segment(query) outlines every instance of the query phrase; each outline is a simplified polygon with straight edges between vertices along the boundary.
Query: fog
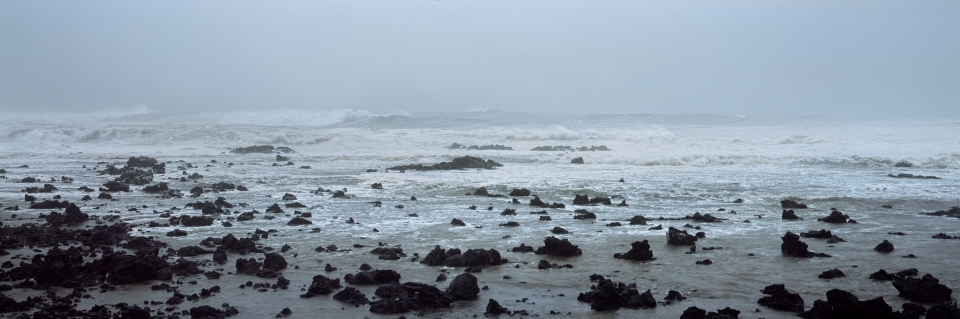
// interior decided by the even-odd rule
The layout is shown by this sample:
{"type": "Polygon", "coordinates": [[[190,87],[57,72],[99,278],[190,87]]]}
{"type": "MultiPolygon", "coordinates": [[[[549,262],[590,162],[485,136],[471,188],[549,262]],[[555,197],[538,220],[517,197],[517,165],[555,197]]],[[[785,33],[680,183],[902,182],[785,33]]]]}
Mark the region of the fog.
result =
{"type": "Polygon", "coordinates": [[[577,113],[703,113],[768,116],[819,115],[849,117],[960,117],[960,1],[945,1],[431,1],[297,1],[275,2],[233,1],[0,1],[0,111],[92,111],[141,105],[162,112],[289,109],[298,110],[368,110],[374,112],[453,112],[484,109],[577,113]]]}

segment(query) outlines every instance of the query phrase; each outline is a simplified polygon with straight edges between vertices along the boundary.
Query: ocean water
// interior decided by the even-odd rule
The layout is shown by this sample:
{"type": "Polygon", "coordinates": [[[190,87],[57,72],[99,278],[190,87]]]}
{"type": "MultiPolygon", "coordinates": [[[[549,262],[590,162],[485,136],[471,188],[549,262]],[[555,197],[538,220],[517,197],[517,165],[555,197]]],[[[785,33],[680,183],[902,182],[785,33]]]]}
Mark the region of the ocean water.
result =
{"type": "MultiPolygon", "coordinates": [[[[780,282],[803,297],[808,308],[832,288],[846,289],[864,300],[881,296],[897,310],[905,301],[889,282],[871,282],[866,276],[882,268],[892,272],[915,267],[954,289],[960,288],[960,240],[930,239],[938,232],[960,237],[960,219],[919,215],[960,205],[960,119],[842,121],[817,118],[764,118],[718,115],[608,114],[566,115],[485,110],[458,113],[386,114],[350,110],[335,112],[281,111],[169,114],[143,108],[82,114],[28,114],[0,112],[0,167],[8,171],[0,182],[0,205],[24,207],[22,188],[43,185],[18,183],[23,177],[74,178],[73,183],[52,183],[61,190],[53,194],[37,194],[41,200],[59,194],[91,215],[118,215],[139,234],[158,237],[176,248],[232,233],[241,238],[258,229],[279,231],[257,243],[278,249],[286,243],[294,249],[283,254],[291,266],[282,274],[293,282],[288,290],[261,292],[236,287],[243,282],[275,282],[250,276],[229,275],[180,288],[187,295],[216,284],[224,288],[218,296],[181,304],[179,309],[229,302],[246,318],[271,317],[288,306],[296,317],[394,318],[399,315],[381,316],[334,301],[332,295],[303,299],[297,297],[315,274],[336,278],[359,271],[360,264],[399,271],[403,280],[433,283],[441,269],[405,259],[385,262],[368,252],[379,244],[400,245],[409,256],[427,254],[433,248],[495,248],[510,262],[476,274],[483,289],[477,301],[457,301],[452,308],[422,314],[426,317],[463,318],[481,315],[490,297],[512,310],[526,310],[533,316],[545,317],[552,310],[581,317],[641,317],[676,318],[690,305],[713,311],[728,306],[742,311],[740,318],[789,318],[795,315],[757,305],[763,286],[780,282]],[[112,177],[95,173],[107,163],[124,163],[129,156],[150,156],[167,163],[167,173],[154,176],[187,194],[191,187],[225,181],[248,187],[249,191],[206,193],[199,198],[161,199],[138,190],[113,194],[119,201],[81,201],[80,185],[96,188],[112,177]],[[678,290],[690,299],[653,309],[594,312],[576,296],[591,289],[588,276],[595,273],[649,290],[661,301],[669,290],[678,290]],[[166,222],[158,214],[197,200],[216,200],[249,204],[207,227],[181,227],[189,236],[172,238],[163,235],[176,227],[144,227],[150,221],[166,222]],[[263,211],[289,192],[312,213],[313,226],[287,227],[293,208],[273,219],[258,218],[226,228],[218,224],[249,210],[263,211]],[[836,244],[805,238],[811,249],[834,257],[803,259],[782,256],[779,249],[783,233],[828,229],[849,242],[836,244]],[[521,243],[538,248],[556,225],[571,231],[565,237],[584,251],[582,256],[565,258],[508,252],[521,243]],[[505,166],[491,170],[387,172],[388,167],[407,164],[431,164],[467,155],[495,160],[505,166]],[[508,198],[464,196],[480,187],[505,195],[515,188],[527,188],[546,202],[564,202],[566,209],[546,209],[553,221],[539,221],[525,196],[513,205],[508,198]],[[665,230],[648,230],[655,225],[680,227],[688,222],[701,228],[707,237],[697,242],[700,247],[717,246],[723,249],[686,254],[688,247],[666,246],[665,230]],[[273,166],[276,154],[233,154],[232,148],[266,144],[293,148],[292,165],[273,166]],[[613,253],[626,253],[632,241],[648,240],[657,260],[640,263],[612,258],[613,253]],[[727,220],[719,223],[665,220],[634,227],[626,221],[635,216],[672,218],[704,212],[727,220]],[[796,211],[801,221],[781,221],[779,200],[789,198],[808,204],[810,209],[796,211]],[[630,206],[572,206],[575,194],[612,197],[614,204],[624,201],[630,206]],[[815,221],[836,207],[859,223],[835,225],[815,221]],[[536,146],[607,146],[611,151],[531,151],[536,146]],[[514,150],[447,149],[453,143],[468,145],[502,144],[514,150]],[[350,199],[333,199],[329,193],[313,195],[317,188],[346,189],[350,199]],[[540,259],[575,266],[571,269],[537,270],[540,259]],[[597,221],[573,220],[573,210],[583,208],[597,214],[597,221]],[[886,238],[897,247],[892,254],[879,254],[872,248],[886,238]],[[836,267],[848,276],[827,281],[816,276],[836,267]],[[334,244],[345,251],[318,254],[313,248],[334,244]],[[937,176],[941,179],[891,178],[900,173],[937,176]],[[199,181],[178,182],[184,172],[204,175],[199,181]],[[453,217],[465,221],[466,228],[449,225],[453,217]],[[517,209],[516,217],[498,214],[506,208],[517,209]],[[519,227],[499,227],[508,220],[519,222],[519,227]],[[324,273],[327,262],[341,270],[324,273]],[[197,167],[181,171],[175,168],[188,163],[197,167]],[[574,157],[583,157],[585,164],[570,164],[574,157]],[[894,167],[900,161],[912,163],[913,167],[894,167]],[[384,189],[371,189],[371,183],[382,183],[384,189]],[[618,220],[622,227],[604,226],[618,220]],[[713,265],[695,264],[709,258],[713,265]],[[907,236],[888,235],[899,230],[907,236]]],[[[165,301],[171,294],[144,289],[157,282],[125,286],[84,301],[81,307],[122,302],[165,301]]],[[[33,222],[44,210],[21,209],[14,220],[8,210],[0,214],[5,226],[33,222]]],[[[38,292],[14,290],[11,294],[19,299],[38,292]]],[[[234,272],[234,254],[220,272],[234,272]]],[[[360,290],[371,298],[376,286],[360,286],[360,290]]],[[[463,269],[447,269],[450,280],[463,269]]],[[[185,209],[173,212],[200,215],[199,211],[185,209]]],[[[450,281],[435,284],[444,289],[450,281]]]]}

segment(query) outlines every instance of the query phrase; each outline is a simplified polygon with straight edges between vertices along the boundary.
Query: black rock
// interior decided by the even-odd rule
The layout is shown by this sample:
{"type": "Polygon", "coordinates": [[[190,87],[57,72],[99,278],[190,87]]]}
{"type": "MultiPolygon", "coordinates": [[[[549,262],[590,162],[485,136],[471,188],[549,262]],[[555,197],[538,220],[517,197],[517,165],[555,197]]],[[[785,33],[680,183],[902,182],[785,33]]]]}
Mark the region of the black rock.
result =
{"type": "Polygon", "coordinates": [[[824,218],[818,218],[818,221],[821,221],[831,223],[848,223],[850,218],[849,216],[844,214],[840,211],[834,210],[833,212],[832,210],[830,215],[824,218]]]}
{"type": "Polygon", "coordinates": [[[523,188],[519,189],[513,189],[509,194],[509,196],[530,196],[531,192],[530,190],[523,188]]]}
{"type": "Polygon", "coordinates": [[[880,297],[865,301],[861,301],[854,295],[846,291],[838,289],[831,289],[826,293],[827,301],[820,300],[816,300],[810,310],[799,313],[798,316],[807,319],[862,318],[893,319],[900,318],[907,318],[898,312],[894,312],[892,308],[880,297]]]}
{"type": "Polygon", "coordinates": [[[473,275],[469,273],[463,273],[456,276],[445,291],[457,300],[471,300],[476,299],[480,289],[477,283],[477,278],[473,275]]]}
{"type": "Polygon", "coordinates": [[[431,266],[466,267],[474,267],[493,266],[502,264],[506,262],[497,250],[493,249],[486,250],[482,249],[469,249],[465,252],[461,253],[461,249],[453,248],[445,250],[437,246],[425,256],[421,263],[431,266]]]}
{"type": "Polygon", "coordinates": [[[521,243],[521,245],[517,247],[514,247],[510,250],[513,252],[526,253],[535,251],[533,250],[535,249],[531,246],[527,246],[523,243],[521,243]]]}
{"type": "Polygon", "coordinates": [[[681,230],[673,227],[669,227],[667,234],[667,240],[669,245],[695,245],[697,240],[696,236],[688,234],[685,230],[681,230]]]}
{"type": "Polygon", "coordinates": [[[300,295],[301,298],[308,298],[319,295],[324,295],[332,293],[334,289],[342,288],[341,284],[339,279],[331,279],[321,275],[314,276],[311,284],[307,290],[305,294],[300,295]]]}
{"type": "Polygon", "coordinates": [[[618,253],[614,255],[615,258],[620,259],[625,259],[637,261],[648,261],[657,259],[653,255],[652,251],[650,250],[650,246],[647,240],[634,242],[631,244],[632,248],[631,250],[624,254],[618,253]]]}
{"type": "Polygon", "coordinates": [[[808,258],[813,257],[830,257],[830,255],[819,253],[811,252],[807,250],[808,245],[800,240],[800,236],[788,231],[782,238],[781,253],[787,256],[808,258]]]}
{"type": "Polygon", "coordinates": [[[559,239],[551,235],[544,240],[545,245],[538,248],[535,252],[537,254],[545,254],[555,256],[567,257],[572,256],[578,256],[582,254],[581,249],[577,246],[572,244],[566,239],[559,239]]]}
{"type": "Polygon", "coordinates": [[[833,237],[833,234],[828,230],[822,229],[818,231],[817,230],[813,230],[806,232],[802,232],[799,236],[806,238],[818,238],[822,239],[826,238],[828,239],[833,237]]]}
{"type": "Polygon", "coordinates": [[[505,314],[509,314],[509,310],[506,308],[502,306],[495,300],[491,298],[488,302],[488,305],[486,306],[486,310],[484,314],[494,315],[505,314]]]}
{"type": "Polygon", "coordinates": [[[450,224],[456,226],[466,226],[466,225],[462,220],[455,218],[454,217],[450,224]]]}
{"type": "Polygon", "coordinates": [[[797,216],[793,210],[783,210],[782,213],[782,219],[787,220],[797,220],[801,219],[801,218],[797,216]]]}
{"type": "Polygon", "coordinates": [[[833,269],[825,271],[818,276],[818,278],[825,279],[831,279],[841,277],[845,277],[844,273],[838,269],[833,269]]]}
{"type": "Polygon", "coordinates": [[[875,251],[880,252],[887,253],[892,252],[894,249],[894,245],[887,240],[884,240],[883,242],[877,245],[874,249],[875,251]]]}
{"type": "Polygon", "coordinates": [[[787,209],[804,209],[808,208],[806,204],[800,203],[797,202],[792,200],[786,199],[780,201],[782,208],[787,209]]]}
{"type": "Polygon", "coordinates": [[[645,225],[647,224],[647,220],[644,216],[640,215],[636,215],[630,219],[629,224],[632,225],[645,225]]]}
{"type": "Polygon", "coordinates": [[[571,163],[576,164],[584,164],[584,161],[582,157],[578,157],[571,160],[571,163]]]}
{"type": "Polygon", "coordinates": [[[800,312],[804,310],[804,302],[800,295],[795,293],[790,293],[784,290],[775,293],[769,296],[764,296],[758,300],[758,304],[779,310],[795,312],[800,312]]]}
{"type": "Polygon", "coordinates": [[[455,170],[476,168],[483,169],[493,169],[504,165],[491,160],[484,160],[480,158],[470,156],[456,157],[450,162],[443,162],[425,167],[423,164],[415,164],[390,167],[389,170],[419,170],[423,171],[436,170],[455,170]]]}
{"type": "Polygon", "coordinates": [[[382,270],[361,271],[355,274],[346,274],[344,279],[348,284],[357,285],[379,285],[399,282],[401,275],[393,270],[386,269],[382,270]]]}
{"type": "Polygon", "coordinates": [[[182,257],[192,257],[207,254],[213,253],[214,251],[204,249],[200,247],[196,246],[187,246],[181,248],[177,250],[177,256],[182,257]]]}
{"type": "Polygon", "coordinates": [[[357,289],[353,287],[348,286],[333,296],[333,299],[339,301],[355,306],[366,304],[370,302],[368,298],[361,292],[357,289]]]}
{"type": "Polygon", "coordinates": [[[386,314],[401,313],[413,310],[429,310],[449,307],[454,299],[448,294],[439,290],[437,287],[422,283],[409,282],[402,284],[393,284],[380,286],[374,294],[381,298],[371,303],[370,311],[374,313],[386,314]]]}
{"type": "Polygon", "coordinates": [[[304,225],[308,225],[312,224],[312,221],[306,219],[301,217],[294,217],[294,218],[290,220],[287,224],[287,225],[294,226],[304,225]]]}
{"type": "Polygon", "coordinates": [[[928,273],[921,278],[898,277],[894,279],[893,286],[899,291],[900,295],[919,302],[942,302],[951,300],[952,289],[940,284],[938,279],[928,273]]]}

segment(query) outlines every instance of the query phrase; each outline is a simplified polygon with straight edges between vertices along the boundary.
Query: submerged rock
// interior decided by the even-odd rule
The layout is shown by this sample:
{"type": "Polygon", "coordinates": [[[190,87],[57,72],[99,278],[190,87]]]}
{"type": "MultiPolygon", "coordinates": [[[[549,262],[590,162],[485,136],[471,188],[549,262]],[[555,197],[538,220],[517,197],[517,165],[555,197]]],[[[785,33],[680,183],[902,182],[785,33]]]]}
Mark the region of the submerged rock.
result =
{"type": "Polygon", "coordinates": [[[940,281],[928,273],[919,279],[899,276],[894,280],[892,284],[898,291],[900,295],[919,302],[942,302],[952,300],[951,295],[953,290],[938,282],[940,281]]]}
{"type": "Polygon", "coordinates": [[[478,157],[466,156],[458,157],[449,162],[443,162],[428,166],[421,164],[416,164],[396,166],[388,168],[390,170],[418,170],[422,171],[439,170],[456,170],[476,168],[481,169],[492,169],[503,166],[503,165],[492,160],[484,160],[478,157]]]}
{"type": "Polygon", "coordinates": [[[887,240],[884,240],[883,242],[877,245],[874,249],[874,250],[878,252],[887,253],[892,252],[894,249],[894,245],[887,240]]]}
{"type": "Polygon", "coordinates": [[[782,208],[787,209],[806,209],[808,208],[806,204],[800,203],[797,202],[789,199],[785,199],[780,201],[781,205],[782,208]]]}
{"type": "Polygon", "coordinates": [[[795,312],[800,312],[804,310],[804,302],[801,296],[796,293],[790,293],[784,289],[782,283],[781,285],[775,286],[774,289],[766,289],[771,287],[769,286],[763,290],[765,294],[771,294],[768,296],[764,296],[757,301],[758,304],[779,310],[795,312]]]}

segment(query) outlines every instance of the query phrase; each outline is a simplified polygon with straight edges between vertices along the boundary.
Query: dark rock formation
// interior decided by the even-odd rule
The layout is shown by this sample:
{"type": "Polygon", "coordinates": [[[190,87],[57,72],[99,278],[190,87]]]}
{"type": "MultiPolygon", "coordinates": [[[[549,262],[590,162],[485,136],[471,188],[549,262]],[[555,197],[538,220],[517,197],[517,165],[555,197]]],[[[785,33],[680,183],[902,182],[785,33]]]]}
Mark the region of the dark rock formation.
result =
{"type": "Polygon", "coordinates": [[[848,223],[850,218],[849,216],[837,210],[832,210],[829,216],[822,218],[818,218],[818,222],[819,221],[830,223],[848,223]]]}
{"type": "Polygon", "coordinates": [[[695,245],[697,240],[696,236],[688,234],[685,230],[681,230],[673,227],[669,227],[667,234],[668,245],[695,245]]]}
{"type": "Polygon", "coordinates": [[[800,295],[796,293],[790,293],[783,288],[783,285],[779,285],[776,289],[767,289],[769,286],[763,290],[766,295],[769,291],[770,296],[764,296],[758,300],[758,304],[779,310],[795,312],[800,312],[804,310],[804,302],[800,295]]]}
{"type": "Polygon", "coordinates": [[[952,207],[951,209],[947,210],[939,210],[935,212],[929,213],[920,213],[924,215],[935,216],[944,216],[949,217],[960,218],[960,207],[952,207]]]}
{"type": "Polygon", "coordinates": [[[798,316],[807,319],[826,319],[859,318],[895,319],[906,318],[900,313],[895,311],[880,297],[865,301],[861,301],[854,295],[846,291],[838,289],[831,289],[826,293],[827,301],[820,300],[816,300],[810,310],[799,313],[798,316]]]}
{"type": "Polygon", "coordinates": [[[572,165],[573,164],[584,164],[584,161],[582,157],[578,157],[571,160],[572,165]]]}
{"type": "Polygon", "coordinates": [[[786,199],[780,201],[781,205],[782,208],[787,209],[804,209],[808,208],[806,204],[800,203],[797,202],[792,200],[786,199]]]}
{"type": "Polygon", "coordinates": [[[811,257],[830,257],[830,255],[822,253],[817,253],[808,251],[806,243],[800,241],[800,236],[788,231],[782,238],[781,253],[787,256],[808,258],[811,257]]]}
{"type": "Polygon", "coordinates": [[[455,218],[454,217],[450,224],[456,226],[466,226],[466,225],[462,220],[455,218]]]}
{"type": "Polygon", "coordinates": [[[469,156],[465,156],[461,157],[458,157],[449,162],[443,162],[425,167],[423,164],[414,164],[390,167],[389,170],[418,170],[422,171],[439,170],[456,170],[477,168],[480,169],[492,169],[503,166],[503,165],[492,160],[484,160],[480,158],[469,156]]]}
{"type": "Polygon", "coordinates": [[[629,222],[630,225],[645,225],[647,224],[647,220],[644,216],[640,215],[636,215],[630,219],[629,222]]]}
{"type": "Polygon", "coordinates": [[[79,208],[75,204],[64,202],[68,204],[63,215],[57,212],[51,212],[45,219],[50,225],[57,226],[67,224],[73,224],[82,223],[90,219],[89,218],[88,214],[81,212],[79,208]]]}
{"type": "Polygon", "coordinates": [[[462,273],[454,278],[446,290],[446,293],[458,300],[472,300],[476,299],[480,289],[477,283],[477,278],[473,275],[469,273],[462,273]]]}
{"type": "Polygon", "coordinates": [[[356,288],[348,286],[333,296],[333,299],[339,301],[355,306],[366,304],[370,302],[368,298],[361,292],[356,288]]]}
{"type": "Polygon", "coordinates": [[[597,219],[597,217],[594,213],[587,211],[583,209],[579,209],[575,211],[576,215],[574,215],[574,219],[582,220],[593,219],[597,219]]]}
{"type": "Polygon", "coordinates": [[[301,217],[295,217],[291,220],[286,224],[292,226],[308,225],[312,224],[312,221],[306,219],[301,217]]]}
{"type": "Polygon", "coordinates": [[[637,289],[636,284],[627,285],[621,282],[614,282],[609,279],[600,279],[597,285],[589,292],[579,294],[577,298],[578,301],[590,303],[592,309],[596,311],[614,310],[621,307],[625,307],[634,309],[647,308],[652,308],[657,306],[656,301],[649,290],[641,294],[637,289]]]}
{"type": "Polygon", "coordinates": [[[381,298],[371,303],[370,311],[374,313],[385,314],[390,314],[407,312],[413,310],[423,311],[449,307],[454,299],[453,297],[434,286],[422,283],[410,282],[402,284],[393,284],[380,286],[374,294],[381,298]]]}
{"type": "Polygon", "coordinates": [[[883,242],[877,245],[874,249],[875,251],[884,253],[888,253],[893,251],[894,249],[894,245],[887,240],[884,240],[883,242]]]}
{"type": "Polygon", "coordinates": [[[802,232],[799,236],[806,238],[811,238],[828,239],[833,237],[833,234],[828,230],[822,229],[818,231],[817,230],[813,230],[806,232],[802,232]]]}
{"type": "Polygon", "coordinates": [[[523,188],[519,189],[513,189],[509,194],[509,196],[530,196],[531,192],[530,190],[523,188]]]}
{"type": "Polygon", "coordinates": [[[837,268],[825,271],[818,276],[818,278],[825,279],[831,279],[841,277],[845,277],[845,274],[837,268]]]}
{"type": "Polygon", "coordinates": [[[790,210],[783,210],[782,213],[782,219],[787,220],[798,220],[803,218],[798,217],[792,209],[790,210]]]}
{"type": "Polygon", "coordinates": [[[430,252],[424,258],[421,263],[431,266],[466,267],[474,267],[493,266],[502,264],[506,262],[497,250],[493,249],[486,250],[482,249],[469,249],[461,254],[461,250],[456,248],[445,250],[438,245],[430,252]]]}
{"type": "Polygon", "coordinates": [[[555,226],[551,231],[552,233],[557,234],[567,234],[570,232],[565,229],[561,227],[557,226],[555,226]]]}
{"type": "Polygon", "coordinates": [[[650,250],[650,246],[647,240],[634,242],[631,244],[632,248],[631,250],[624,254],[618,253],[614,254],[614,258],[621,259],[625,259],[637,261],[648,261],[657,259],[653,255],[652,251],[650,250]]]}
{"type": "Polygon", "coordinates": [[[572,256],[578,256],[582,254],[581,249],[577,246],[572,244],[566,239],[561,239],[551,236],[544,240],[545,245],[538,248],[535,252],[537,254],[545,254],[555,256],[567,257],[572,256]]]}
{"type": "Polygon", "coordinates": [[[952,289],[940,284],[938,279],[929,274],[925,274],[921,279],[898,276],[893,282],[893,286],[899,291],[900,295],[919,302],[942,302],[951,300],[952,289]]]}
{"type": "Polygon", "coordinates": [[[332,293],[336,289],[342,288],[339,278],[335,279],[331,279],[321,275],[314,276],[311,284],[307,289],[306,293],[300,295],[300,298],[310,298],[314,296],[321,295],[326,295],[332,293]]]}
{"type": "Polygon", "coordinates": [[[393,270],[386,269],[380,270],[362,271],[355,274],[347,274],[343,277],[346,283],[354,285],[379,285],[399,282],[401,275],[393,270]]]}
{"type": "Polygon", "coordinates": [[[488,304],[486,307],[484,314],[490,315],[509,314],[509,309],[502,306],[495,300],[491,298],[488,300],[488,304]]]}

